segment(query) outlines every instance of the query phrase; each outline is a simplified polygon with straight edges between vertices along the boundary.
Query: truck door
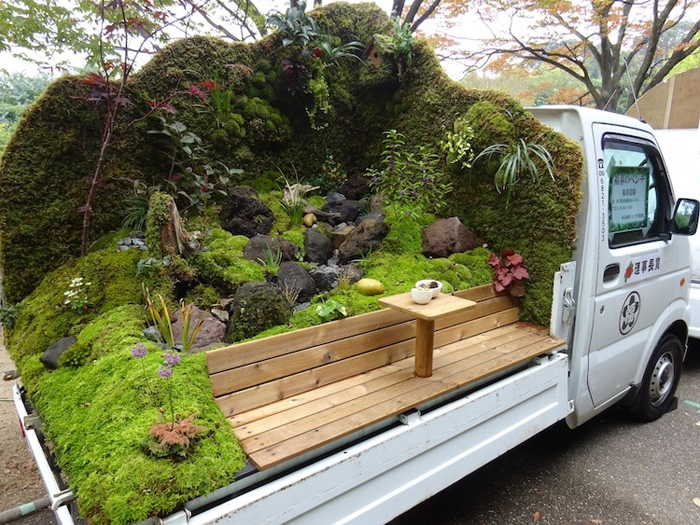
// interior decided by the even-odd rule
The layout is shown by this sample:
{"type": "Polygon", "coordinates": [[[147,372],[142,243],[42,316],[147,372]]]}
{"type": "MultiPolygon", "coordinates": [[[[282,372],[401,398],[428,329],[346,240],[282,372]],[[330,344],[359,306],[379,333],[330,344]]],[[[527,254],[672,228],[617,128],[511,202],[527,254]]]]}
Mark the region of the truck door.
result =
{"type": "Polygon", "coordinates": [[[624,390],[632,381],[649,340],[655,336],[652,327],[677,292],[676,270],[679,262],[674,259],[673,239],[663,231],[673,213],[673,197],[660,154],[652,142],[641,132],[600,124],[592,124],[596,147],[597,200],[599,204],[599,252],[595,298],[595,314],[589,353],[588,386],[594,405],[598,406],[624,390]]]}

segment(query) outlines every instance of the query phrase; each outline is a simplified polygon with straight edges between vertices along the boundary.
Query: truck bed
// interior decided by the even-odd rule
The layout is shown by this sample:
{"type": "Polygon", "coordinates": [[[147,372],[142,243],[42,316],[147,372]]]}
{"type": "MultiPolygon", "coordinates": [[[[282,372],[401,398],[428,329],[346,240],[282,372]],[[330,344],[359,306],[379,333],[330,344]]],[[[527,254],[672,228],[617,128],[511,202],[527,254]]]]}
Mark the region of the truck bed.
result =
{"type": "Polygon", "coordinates": [[[263,470],[320,447],[454,391],[527,362],[533,358],[552,351],[561,346],[563,342],[550,337],[547,329],[517,322],[435,348],[433,376],[426,378],[414,376],[414,358],[409,357],[379,368],[233,416],[230,421],[250,460],[259,470],[263,470]]]}

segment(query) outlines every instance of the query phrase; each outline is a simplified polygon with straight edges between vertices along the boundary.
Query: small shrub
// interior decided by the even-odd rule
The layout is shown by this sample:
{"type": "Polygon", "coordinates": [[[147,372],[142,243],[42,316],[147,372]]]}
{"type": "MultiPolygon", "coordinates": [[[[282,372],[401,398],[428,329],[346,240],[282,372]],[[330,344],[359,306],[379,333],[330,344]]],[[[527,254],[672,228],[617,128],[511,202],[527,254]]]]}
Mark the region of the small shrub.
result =
{"type": "Polygon", "coordinates": [[[487,263],[494,268],[494,277],[493,282],[494,288],[498,293],[508,289],[510,294],[516,297],[523,297],[525,293],[524,279],[529,278],[529,274],[525,265],[524,266],[522,256],[512,250],[503,250],[499,258],[491,252],[487,263]]]}

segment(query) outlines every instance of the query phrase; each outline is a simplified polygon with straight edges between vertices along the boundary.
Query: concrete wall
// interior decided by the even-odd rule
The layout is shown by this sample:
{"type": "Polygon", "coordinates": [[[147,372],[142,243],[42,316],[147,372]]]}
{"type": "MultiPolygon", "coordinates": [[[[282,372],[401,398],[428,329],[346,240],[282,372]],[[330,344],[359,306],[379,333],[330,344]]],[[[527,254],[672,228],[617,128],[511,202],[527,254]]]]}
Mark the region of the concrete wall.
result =
{"type": "Polygon", "coordinates": [[[700,67],[672,76],[646,93],[627,111],[627,115],[637,118],[641,117],[655,129],[677,129],[698,128],[700,121],[700,67]]]}

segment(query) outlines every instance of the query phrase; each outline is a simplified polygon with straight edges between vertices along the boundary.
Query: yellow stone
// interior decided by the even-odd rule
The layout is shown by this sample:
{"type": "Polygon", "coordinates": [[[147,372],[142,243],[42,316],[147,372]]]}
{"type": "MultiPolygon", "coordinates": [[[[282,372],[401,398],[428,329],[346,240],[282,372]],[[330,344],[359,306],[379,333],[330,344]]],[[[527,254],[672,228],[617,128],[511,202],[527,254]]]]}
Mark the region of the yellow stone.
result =
{"type": "Polygon", "coordinates": [[[358,292],[364,295],[369,296],[381,294],[385,291],[384,285],[379,281],[375,279],[363,278],[356,283],[356,288],[358,292]]]}

